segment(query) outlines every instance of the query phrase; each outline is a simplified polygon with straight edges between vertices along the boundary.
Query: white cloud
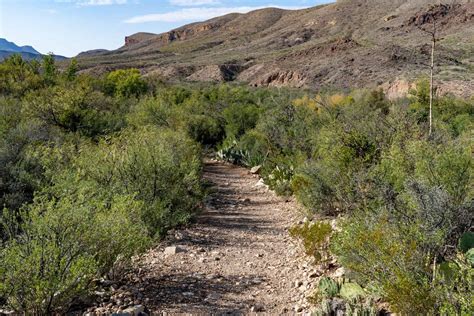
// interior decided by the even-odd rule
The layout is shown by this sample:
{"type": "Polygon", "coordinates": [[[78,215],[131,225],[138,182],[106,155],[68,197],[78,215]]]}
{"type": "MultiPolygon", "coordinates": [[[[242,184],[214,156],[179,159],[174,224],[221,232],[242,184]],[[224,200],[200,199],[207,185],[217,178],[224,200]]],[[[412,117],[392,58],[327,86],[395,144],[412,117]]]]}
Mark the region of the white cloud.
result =
{"type": "Polygon", "coordinates": [[[221,3],[220,0],[171,0],[168,2],[172,5],[177,6],[191,6],[210,5],[216,5],[221,3]]]}
{"type": "MultiPolygon", "coordinates": [[[[193,21],[206,20],[215,17],[231,13],[246,13],[251,11],[270,7],[268,6],[242,6],[240,7],[219,7],[211,8],[207,7],[197,8],[186,8],[174,11],[163,13],[151,14],[133,17],[124,21],[126,23],[134,24],[150,22],[174,22],[193,21]]],[[[305,7],[287,6],[270,6],[272,7],[291,10],[303,9],[305,7]]]]}
{"type": "Polygon", "coordinates": [[[101,6],[119,4],[126,4],[128,0],[55,0],[56,2],[67,3],[74,3],[79,6],[101,6]]]}

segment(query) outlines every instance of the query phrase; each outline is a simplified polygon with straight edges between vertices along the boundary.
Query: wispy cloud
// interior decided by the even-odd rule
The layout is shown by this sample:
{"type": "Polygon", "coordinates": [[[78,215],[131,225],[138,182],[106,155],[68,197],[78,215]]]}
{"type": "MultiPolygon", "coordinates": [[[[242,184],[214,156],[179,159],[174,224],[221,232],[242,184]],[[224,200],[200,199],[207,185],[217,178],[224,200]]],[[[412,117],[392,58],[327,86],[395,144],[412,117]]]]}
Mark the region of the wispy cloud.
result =
{"type": "Polygon", "coordinates": [[[246,13],[251,11],[268,7],[272,7],[291,10],[303,9],[305,7],[289,6],[243,6],[239,7],[214,7],[186,8],[174,11],[163,13],[152,14],[137,16],[131,18],[124,21],[126,23],[134,24],[152,22],[172,22],[195,21],[204,20],[231,13],[246,13]]]}
{"type": "Polygon", "coordinates": [[[216,5],[221,3],[220,0],[171,0],[168,2],[172,5],[177,6],[191,6],[210,5],[216,5]]]}
{"type": "Polygon", "coordinates": [[[119,4],[126,4],[128,0],[55,0],[55,2],[66,3],[74,3],[79,6],[101,6],[119,4]]]}

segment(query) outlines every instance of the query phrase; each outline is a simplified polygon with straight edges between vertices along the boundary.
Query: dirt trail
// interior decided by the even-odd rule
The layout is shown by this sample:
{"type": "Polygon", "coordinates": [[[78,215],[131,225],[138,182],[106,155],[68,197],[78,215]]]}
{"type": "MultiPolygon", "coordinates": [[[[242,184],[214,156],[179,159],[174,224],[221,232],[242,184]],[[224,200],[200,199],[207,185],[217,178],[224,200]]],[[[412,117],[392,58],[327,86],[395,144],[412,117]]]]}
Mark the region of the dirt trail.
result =
{"type": "MultiPolygon", "coordinates": [[[[250,174],[246,169],[210,160],[205,166],[204,177],[213,184],[213,192],[208,199],[205,212],[197,219],[197,223],[184,230],[178,230],[159,246],[141,257],[136,263],[137,270],[127,285],[129,289],[122,298],[129,294],[133,296],[128,303],[143,304],[152,314],[171,315],[181,314],[206,315],[266,313],[272,315],[305,313],[307,305],[303,297],[311,292],[312,285],[311,277],[317,275],[295,242],[288,234],[288,228],[301,218],[296,203],[277,196],[260,183],[258,176],[250,174]],[[167,254],[166,247],[177,247],[177,253],[167,254]]],[[[115,299],[121,295],[116,293],[115,299]]]]}

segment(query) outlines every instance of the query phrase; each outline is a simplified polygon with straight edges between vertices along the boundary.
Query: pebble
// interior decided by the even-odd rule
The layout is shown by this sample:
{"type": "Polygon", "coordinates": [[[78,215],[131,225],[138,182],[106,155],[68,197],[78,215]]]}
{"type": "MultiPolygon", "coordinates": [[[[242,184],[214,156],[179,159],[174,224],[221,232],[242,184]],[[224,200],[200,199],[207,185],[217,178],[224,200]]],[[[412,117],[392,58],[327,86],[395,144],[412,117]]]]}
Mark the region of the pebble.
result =
{"type": "Polygon", "coordinates": [[[295,305],[294,310],[295,312],[299,312],[298,313],[303,311],[303,307],[298,305],[295,305]]]}
{"type": "Polygon", "coordinates": [[[253,306],[252,306],[250,310],[250,311],[255,313],[259,312],[263,312],[265,311],[265,307],[261,304],[257,304],[253,306]]]}

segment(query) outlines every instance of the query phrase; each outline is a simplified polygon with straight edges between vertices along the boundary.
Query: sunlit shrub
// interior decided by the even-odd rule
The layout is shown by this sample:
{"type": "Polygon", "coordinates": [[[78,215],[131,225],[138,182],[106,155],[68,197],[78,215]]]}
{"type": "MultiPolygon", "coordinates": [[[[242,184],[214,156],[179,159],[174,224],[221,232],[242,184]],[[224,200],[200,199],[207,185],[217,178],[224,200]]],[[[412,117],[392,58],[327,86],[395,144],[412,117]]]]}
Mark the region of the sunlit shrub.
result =
{"type": "Polygon", "coordinates": [[[105,84],[106,90],[109,94],[114,95],[120,97],[130,97],[135,96],[136,98],[147,91],[147,86],[145,81],[141,76],[139,69],[127,69],[125,70],[117,70],[112,72],[107,75],[105,84]]]}
{"type": "Polygon", "coordinates": [[[77,188],[77,194],[65,196],[58,199],[49,199],[45,196],[37,197],[33,204],[23,209],[20,234],[6,243],[0,253],[0,293],[6,297],[9,305],[17,311],[41,314],[65,313],[65,309],[75,300],[85,295],[91,290],[91,281],[109,271],[119,257],[127,258],[148,246],[148,239],[138,216],[141,204],[126,196],[114,197],[106,202],[96,196],[88,194],[89,189],[77,188]]]}
{"type": "Polygon", "coordinates": [[[313,257],[316,261],[320,263],[324,263],[329,257],[329,240],[331,236],[332,232],[332,228],[330,224],[323,222],[319,222],[313,223],[307,222],[302,225],[297,225],[290,228],[289,232],[292,237],[298,238],[302,240],[305,251],[307,255],[313,257]]]}

